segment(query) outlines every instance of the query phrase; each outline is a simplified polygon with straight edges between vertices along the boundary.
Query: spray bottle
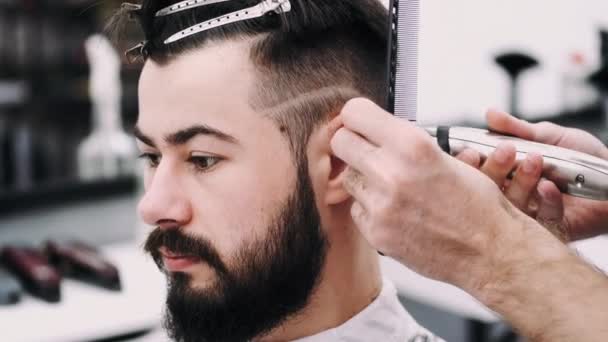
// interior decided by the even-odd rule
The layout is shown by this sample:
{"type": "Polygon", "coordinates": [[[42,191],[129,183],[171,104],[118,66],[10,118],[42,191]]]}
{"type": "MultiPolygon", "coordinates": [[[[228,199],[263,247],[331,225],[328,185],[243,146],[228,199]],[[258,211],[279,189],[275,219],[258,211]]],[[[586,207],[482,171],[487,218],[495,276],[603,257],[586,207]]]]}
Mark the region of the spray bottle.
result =
{"type": "Polygon", "coordinates": [[[78,149],[78,173],[81,180],[87,181],[99,179],[111,179],[116,177],[133,175],[135,162],[136,150],[134,139],[125,133],[122,128],[121,111],[121,97],[122,89],[120,79],[121,60],[119,56],[106,37],[99,35],[92,35],[85,43],[86,52],[90,65],[90,81],[89,88],[93,111],[93,123],[92,132],[80,145],[78,149]]]}

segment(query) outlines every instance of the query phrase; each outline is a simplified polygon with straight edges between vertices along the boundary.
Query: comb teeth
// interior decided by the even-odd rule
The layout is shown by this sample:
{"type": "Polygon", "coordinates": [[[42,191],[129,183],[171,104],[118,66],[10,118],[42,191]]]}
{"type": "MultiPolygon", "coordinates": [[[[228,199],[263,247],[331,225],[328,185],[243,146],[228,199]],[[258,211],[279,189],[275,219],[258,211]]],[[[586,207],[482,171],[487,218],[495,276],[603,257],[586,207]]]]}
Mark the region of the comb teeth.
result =
{"type": "Polygon", "coordinates": [[[419,19],[420,9],[419,0],[392,0],[390,9],[391,15],[396,18],[391,24],[391,28],[394,41],[397,45],[397,49],[392,52],[393,57],[392,63],[396,62],[396,69],[391,77],[391,83],[393,94],[393,104],[394,114],[398,117],[407,119],[413,121],[417,121],[418,91],[418,49],[419,19]]]}

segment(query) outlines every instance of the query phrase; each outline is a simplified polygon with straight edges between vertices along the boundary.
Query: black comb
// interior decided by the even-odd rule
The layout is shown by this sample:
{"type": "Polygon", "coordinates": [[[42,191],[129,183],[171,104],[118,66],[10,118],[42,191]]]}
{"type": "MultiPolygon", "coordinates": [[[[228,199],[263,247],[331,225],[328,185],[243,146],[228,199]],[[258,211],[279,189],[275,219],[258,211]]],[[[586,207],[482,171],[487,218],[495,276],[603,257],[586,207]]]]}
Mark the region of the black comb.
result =
{"type": "Polygon", "coordinates": [[[418,49],[419,19],[420,11],[419,0],[391,0],[389,6],[390,27],[388,73],[387,110],[394,114],[395,116],[413,121],[417,121],[418,83],[418,49]]]}

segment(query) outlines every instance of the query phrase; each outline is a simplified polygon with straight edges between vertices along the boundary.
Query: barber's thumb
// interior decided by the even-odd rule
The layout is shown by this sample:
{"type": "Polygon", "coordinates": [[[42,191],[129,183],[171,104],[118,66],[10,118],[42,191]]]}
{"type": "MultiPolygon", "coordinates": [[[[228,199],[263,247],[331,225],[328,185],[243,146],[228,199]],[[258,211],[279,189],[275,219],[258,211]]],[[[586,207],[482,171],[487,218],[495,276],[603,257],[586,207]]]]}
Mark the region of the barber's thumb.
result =
{"type": "MultiPolygon", "coordinates": [[[[356,201],[352,204],[350,212],[354,222],[360,230],[362,230],[366,228],[368,222],[367,221],[367,215],[366,211],[363,206],[358,202],[356,201]]],[[[364,233],[365,235],[365,231],[361,231],[364,233]]]]}
{"type": "Polygon", "coordinates": [[[363,205],[359,202],[356,201],[352,204],[350,212],[356,227],[360,231],[363,236],[373,247],[377,248],[381,247],[374,245],[376,241],[375,236],[374,230],[373,223],[368,212],[363,205]]]}
{"type": "Polygon", "coordinates": [[[534,140],[534,130],[532,125],[526,121],[517,118],[507,113],[494,109],[489,109],[486,114],[486,118],[489,128],[493,131],[509,134],[528,140],[534,140]]]}

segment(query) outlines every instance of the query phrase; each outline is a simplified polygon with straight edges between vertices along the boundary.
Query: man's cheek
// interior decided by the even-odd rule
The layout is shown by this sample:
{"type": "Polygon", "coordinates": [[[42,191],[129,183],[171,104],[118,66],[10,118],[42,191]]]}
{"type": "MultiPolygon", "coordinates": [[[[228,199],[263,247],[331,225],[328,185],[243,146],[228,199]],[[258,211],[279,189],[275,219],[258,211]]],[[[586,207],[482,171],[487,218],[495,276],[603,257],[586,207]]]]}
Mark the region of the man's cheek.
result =
{"type": "Polygon", "coordinates": [[[207,205],[208,210],[207,215],[213,215],[215,225],[222,228],[219,233],[230,242],[246,240],[251,237],[264,226],[265,222],[276,210],[276,206],[280,204],[278,200],[280,196],[274,192],[268,191],[255,191],[244,185],[239,190],[233,189],[229,189],[222,195],[215,196],[207,205]]]}
{"type": "Polygon", "coordinates": [[[202,218],[195,226],[193,233],[205,238],[210,241],[222,260],[230,268],[235,255],[252,236],[255,232],[252,228],[253,220],[248,220],[244,213],[234,210],[230,210],[215,203],[214,207],[206,209],[206,215],[200,215],[202,218]]]}

